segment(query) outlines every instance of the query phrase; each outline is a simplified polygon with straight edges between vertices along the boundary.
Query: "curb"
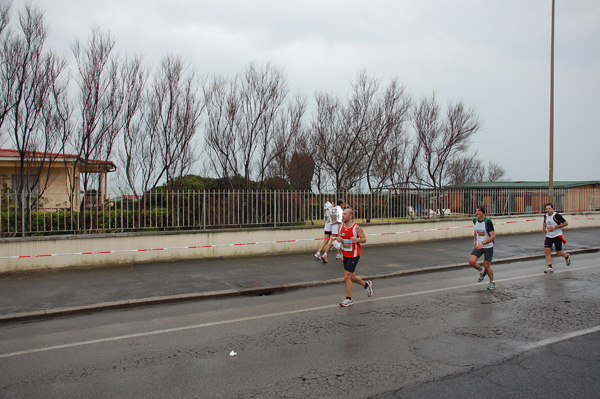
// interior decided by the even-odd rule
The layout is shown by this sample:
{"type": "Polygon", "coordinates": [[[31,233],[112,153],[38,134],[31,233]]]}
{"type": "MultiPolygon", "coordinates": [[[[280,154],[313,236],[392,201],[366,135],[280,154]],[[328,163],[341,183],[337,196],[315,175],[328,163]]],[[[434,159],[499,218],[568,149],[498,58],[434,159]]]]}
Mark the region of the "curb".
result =
{"type": "MultiPolygon", "coordinates": [[[[239,296],[252,296],[269,295],[275,293],[313,287],[343,283],[343,277],[333,279],[303,282],[243,289],[214,291],[198,293],[171,295],[100,303],[90,305],[60,308],[29,312],[14,313],[0,316],[0,324],[15,322],[44,320],[64,316],[95,313],[105,311],[124,309],[147,307],[162,304],[191,302],[209,299],[224,298],[239,296]]],[[[362,279],[378,279],[391,278],[409,275],[421,274],[469,267],[468,263],[454,264],[428,267],[374,275],[363,275],[362,279]]],[[[493,264],[498,264],[543,259],[545,255],[532,255],[495,260],[493,264]]],[[[600,247],[568,251],[572,254],[579,254],[600,252],[600,247]]]]}

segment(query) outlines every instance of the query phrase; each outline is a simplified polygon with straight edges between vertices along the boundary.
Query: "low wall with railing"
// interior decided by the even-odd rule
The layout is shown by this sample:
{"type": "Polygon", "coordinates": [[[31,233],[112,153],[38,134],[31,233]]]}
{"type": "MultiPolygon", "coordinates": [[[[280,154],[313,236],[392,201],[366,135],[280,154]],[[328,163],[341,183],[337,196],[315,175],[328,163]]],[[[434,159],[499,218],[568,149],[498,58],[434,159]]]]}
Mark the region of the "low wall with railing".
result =
{"type": "MultiPolygon", "coordinates": [[[[357,218],[374,222],[391,222],[403,219],[428,219],[443,216],[462,217],[471,215],[476,206],[485,205],[488,216],[496,217],[502,215],[535,215],[544,211],[549,197],[547,189],[443,189],[438,191],[427,189],[405,189],[373,193],[346,192],[335,195],[308,191],[272,191],[206,190],[152,191],[141,196],[115,193],[105,196],[98,193],[84,195],[82,207],[71,207],[67,203],[61,208],[45,196],[60,194],[45,192],[40,197],[7,191],[0,188],[0,237],[44,236],[66,234],[80,235],[161,231],[184,231],[230,228],[287,227],[323,219],[325,201],[342,197],[348,206],[354,209],[357,218]],[[21,204],[30,204],[22,209],[21,204]]],[[[588,188],[555,189],[551,197],[559,213],[579,213],[600,211],[600,189],[593,186],[588,188]]]]}
{"type": "MultiPolygon", "coordinates": [[[[255,228],[187,232],[141,233],[132,233],[105,235],[10,238],[0,239],[0,273],[19,272],[33,270],[78,267],[84,268],[123,265],[147,262],[161,262],[204,258],[237,257],[279,253],[295,253],[316,251],[323,234],[323,226],[304,226],[298,227],[255,228]]],[[[424,220],[410,222],[361,224],[367,237],[367,245],[378,245],[469,237],[473,235],[472,218],[424,220]]],[[[524,216],[494,217],[495,228],[498,235],[534,232],[541,232],[543,215],[526,215],[524,216]]],[[[600,212],[564,214],[569,223],[568,229],[600,227],[600,212]]]]}

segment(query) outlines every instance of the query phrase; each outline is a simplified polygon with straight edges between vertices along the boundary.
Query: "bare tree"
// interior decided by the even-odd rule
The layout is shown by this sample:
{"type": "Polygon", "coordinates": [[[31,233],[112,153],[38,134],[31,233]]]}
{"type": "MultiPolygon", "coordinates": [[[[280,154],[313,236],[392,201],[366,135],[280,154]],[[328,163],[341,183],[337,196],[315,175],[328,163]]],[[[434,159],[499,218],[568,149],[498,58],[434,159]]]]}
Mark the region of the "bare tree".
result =
{"type": "Polygon", "coordinates": [[[316,93],[317,110],[310,127],[311,145],[315,150],[315,160],[317,164],[317,187],[319,191],[326,189],[332,185],[336,192],[341,192],[349,190],[359,185],[364,176],[366,157],[361,152],[357,152],[357,147],[366,140],[362,137],[368,133],[366,128],[370,121],[369,116],[368,98],[370,93],[361,91],[361,87],[355,84],[353,94],[349,100],[347,106],[342,105],[337,97],[324,93],[316,93]]]}
{"type": "Polygon", "coordinates": [[[286,150],[299,130],[301,120],[305,110],[305,102],[298,96],[290,103],[286,102],[288,92],[286,79],[283,71],[268,63],[258,66],[251,63],[244,71],[231,80],[215,76],[205,87],[205,94],[207,105],[206,148],[216,175],[228,181],[231,187],[236,189],[233,177],[241,177],[246,189],[250,188],[253,178],[258,180],[260,188],[282,150],[286,150]]]}
{"type": "Polygon", "coordinates": [[[474,108],[467,108],[460,102],[448,105],[445,120],[442,119],[439,105],[434,94],[429,98],[425,98],[420,101],[413,113],[413,122],[418,143],[421,148],[420,157],[421,165],[425,171],[427,177],[420,183],[439,190],[448,178],[447,169],[449,162],[455,157],[465,152],[469,148],[471,136],[479,130],[481,122],[474,108]]]}
{"type": "Polygon", "coordinates": [[[486,166],[483,161],[477,158],[477,154],[476,152],[471,155],[465,156],[460,156],[456,157],[449,162],[448,171],[448,177],[447,184],[457,185],[464,184],[482,182],[491,182],[498,181],[504,176],[505,172],[499,165],[491,161],[486,166]]]}
{"type": "Polygon", "coordinates": [[[488,164],[487,168],[486,177],[486,181],[493,182],[500,181],[504,178],[505,174],[505,171],[501,166],[494,162],[490,161],[488,164]]]}
{"type": "Polygon", "coordinates": [[[359,145],[362,147],[365,167],[364,174],[369,190],[373,189],[373,179],[372,172],[375,156],[374,152],[381,148],[383,144],[389,136],[389,130],[382,129],[380,124],[382,115],[377,113],[382,110],[375,108],[380,104],[376,104],[380,81],[367,75],[365,71],[359,71],[356,76],[352,86],[353,94],[347,106],[346,113],[350,123],[355,128],[350,133],[354,134],[359,145]]]}
{"type": "Polygon", "coordinates": [[[44,192],[50,183],[51,170],[50,165],[54,163],[59,155],[64,153],[72,134],[72,127],[70,117],[72,110],[68,97],[68,91],[69,79],[65,72],[67,64],[65,60],[52,54],[49,59],[50,66],[47,70],[48,78],[50,83],[48,96],[43,107],[43,119],[40,129],[41,142],[44,143],[43,147],[43,151],[46,155],[48,162],[44,170],[46,174],[43,179],[44,184],[40,188],[40,193],[44,192]]]}
{"type": "Polygon", "coordinates": [[[338,98],[326,93],[316,93],[316,100],[317,107],[310,126],[310,146],[315,149],[314,159],[316,163],[316,187],[319,192],[325,190],[333,185],[337,190],[337,183],[339,179],[335,179],[335,173],[341,174],[341,167],[337,169],[337,163],[332,159],[335,154],[339,153],[343,141],[342,130],[340,121],[341,105],[338,98]]]}
{"type": "MultiPolygon", "coordinates": [[[[122,126],[121,114],[125,97],[123,79],[121,79],[118,58],[114,52],[115,40],[111,35],[94,28],[91,33],[88,43],[84,46],[79,40],[73,41],[72,48],[77,64],[77,73],[75,77],[78,87],[77,111],[78,115],[72,144],[77,157],[71,178],[71,186],[72,194],[81,187],[85,193],[94,182],[100,183],[90,173],[89,165],[91,160],[108,160],[112,153],[113,146],[122,126]],[[76,174],[79,168],[82,172],[82,180],[80,185],[76,174]]],[[[85,205],[85,197],[81,204],[81,210],[85,205]]]]}
{"type": "Polygon", "coordinates": [[[280,177],[285,179],[296,187],[292,182],[292,175],[298,184],[298,168],[302,169],[304,173],[308,173],[310,169],[306,168],[312,161],[313,169],[309,174],[301,179],[303,183],[302,186],[306,186],[306,180],[308,180],[308,188],[303,189],[310,189],[310,184],[314,171],[314,162],[311,155],[308,150],[306,129],[303,122],[303,118],[306,110],[306,99],[298,94],[293,100],[286,102],[286,109],[279,113],[276,120],[276,127],[274,130],[272,139],[267,148],[268,152],[268,158],[266,158],[265,166],[269,168],[262,174],[269,178],[280,177]],[[293,165],[294,171],[290,170],[293,165]]]}
{"type": "Polygon", "coordinates": [[[11,3],[3,0],[0,4],[0,139],[2,139],[3,132],[1,128],[8,113],[15,103],[11,97],[12,92],[12,87],[16,79],[16,73],[18,69],[16,64],[18,58],[14,52],[16,49],[12,42],[13,38],[9,28],[11,3]]]}
{"type": "Polygon", "coordinates": [[[26,219],[25,212],[31,212],[31,206],[36,203],[50,182],[48,177],[50,168],[63,148],[64,140],[61,136],[60,124],[55,112],[56,104],[61,101],[66,85],[61,76],[65,68],[65,61],[45,48],[47,29],[42,11],[27,4],[19,14],[19,30],[2,42],[2,75],[10,80],[3,82],[3,92],[4,113],[2,121],[7,121],[6,127],[14,147],[18,151],[20,160],[12,186],[14,190],[21,193],[21,210],[24,235],[26,219]],[[46,170],[45,179],[42,177],[46,170]]]}
{"type": "Polygon", "coordinates": [[[0,0],[0,35],[2,35],[9,24],[10,20],[11,2],[2,0],[1,2],[0,0]]]}
{"type": "Polygon", "coordinates": [[[236,84],[222,77],[215,77],[204,85],[204,97],[206,102],[207,118],[205,132],[206,151],[214,172],[218,177],[228,181],[230,185],[233,177],[239,173],[238,160],[237,156],[239,143],[236,139],[236,133],[240,122],[239,118],[241,103],[238,90],[236,84]]]}
{"type": "Polygon", "coordinates": [[[195,159],[193,142],[204,106],[204,102],[199,93],[200,87],[194,71],[187,68],[182,59],[168,54],[163,58],[160,68],[151,83],[147,99],[147,109],[145,117],[145,134],[151,138],[149,152],[159,156],[153,168],[147,168],[143,177],[144,185],[147,190],[156,187],[163,178],[168,182],[176,181],[188,171],[195,159]]]}
{"type": "MultiPolygon", "coordinates": [[[[383,93],[379,94],[376,98],[370,98],[373,104],[369,106],[371,115],[366,128],[366,134],[359,135],[366,159],[366,180],[369,191],[379,191],[385,186],[393,186],[394,175],[405,161],[408,143],[406,130],[404,126],[407,121],[411,103],[410,97],[405,92],[405,88],[396,80],[392,80],[383,93]]],[[[370,87],[375,87],[374,80],[370,83],[364,76],[359,75],[358,82],[359,86],[365,94],[363,98],[369,98],[370,87]]]]}
{"type": "Polygon", "coordinates": [[[433,188],[435,192],[435,204],[430,205],[434,209],[442,208],[441,199],[441,188],[449,180],[448,167],[451,161],[465,152],[469,148],[471,136],[479,130],[481,122],[474,108],[466,108],[461,102],[448,104],[445,119],[442,119],[439,105],[434,94],[429,98],[423,98],[415,108],[413,114],[413,123],[419,148],[419,158],[420,166],[424,172],[425,178],[420,180],[420,184],[433,188]]]}
{"type": "MultiPolygon", "coordinates": [[[[123,71],[123,76],[125,84],[125,94],[122,129],[122,145],[119,150],[119,156],[122,168],[118,169],[120,175],[126,183],[129,190],[138,196],[137,185],[146,181],[143,177],[148,175],[149,170],[153,170],[154,163],[157,157],[151,150],[155,148],[152,144],[152,138],[143,129],[143,108],[145,104],[144,91],[148,73],[142,66],[141,57],[137,56],[126,61],[123,71]]],[[[142,188],[145,192],[149,188],[143,184],[142,188]]]]}
{"type": "Polygon", "coordinates": [[[283,70],[276,67],[269,62],[259,67],[251,63],[246,69],[241,84],[241,94],[243,117],[241,125],[242,129],[238,132],[240,140],[247,142],[242,148],[245,181],[250,182],[252,175],[253,163],[255,163],[257,181],[261,190],[269,167],[277,156],[287,149],[291,140],[298,131],[299,125],[306,106],[302,99],[298,97],[295,106],[291,105],[287,114],[285,110],[286,98],[288,94],[287,81],[283,70]]]}
{"type": "Polygon", "coordinates": [[[8,127],[13,145],[20,155],[19,179],[14,182],[16,191],[27,190],[35,186],[37,192],[43,191],[48,182],[40,179],[42,171],[48,168],[56,158],[63,142],[55,117],[55,101],[63,96],[65,84],[60,78],[65,68],[65,61],[50,51],[45,46],[47,31],[43,12],[31,6],[25,6],[19,17],[19,34],[14,34],[6,44],[8,54],[13,58],[4,65],[15,67],[14,80],[8,84],[11,90],[6,94],[5,99],[9,104],[7,113],[8,127]]]}
{"type": "Polygon", "coordinates": [[[377,156],[377,167],[375,170],[380,176],[381,181],[385,181],[384,178],[388,179],[390,188],[396,190],[411,187],[418,178],[418,170],[417,166],[420,149],[418,143],[413,142],[409,136],[400,131],[396,131],[390,138],[390,140],[377,156]]]}
{"type": "Polygon", "coordinates": [[[457,156],[449,162],[448,169],[448,175],[447,184],[456,185],[484,181],[485,171],[485,167],[480,159],[477,158],[477,153],[465,156],[457,156]]]}

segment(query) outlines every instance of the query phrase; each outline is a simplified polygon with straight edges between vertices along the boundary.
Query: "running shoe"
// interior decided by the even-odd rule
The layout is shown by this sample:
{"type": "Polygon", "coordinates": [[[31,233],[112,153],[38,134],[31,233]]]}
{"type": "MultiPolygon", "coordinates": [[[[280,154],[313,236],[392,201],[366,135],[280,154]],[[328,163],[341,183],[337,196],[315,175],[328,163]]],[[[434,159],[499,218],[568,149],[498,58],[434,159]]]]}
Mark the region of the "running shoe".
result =
{"type": "Polygon", "coordinates": [[[494,282],[490,282],[487,288],[489,290],[494,290],[496,287],[496,283],[494,282]]]}
{"type": "Polygon", "coordinates": [[[321,260],[321,254],[320,252],[316,252],[314,256],[317,260],[321,260]]]}
{"type": "Polygon", "coordinates": [[[544,269],[544,273],[548,274],[549,273],[553,273],[553,271],[554,271],[552,267],[548,267],[545,271],[544,269]]]}
{"type": "Polygon", "coordinates": [[[366,289],[368,297],[371,297],[373,294],[372,282],[370,281],[366,281],[367,285],[366,289]]]}
{"type": "Polygon", "coordinates": [[[337,260],[341,260],[343,259],[341,254],[337,254],[335,259],[337,260]]]}
{"type": "Polygon", "coordinates": [[[323,262],[324,263],[328,263],[328,260],[327,253],[324,253],[321,258],[321,259],[323,262]]]}
{"type": "Polygon", "coordinates": [[[353,304],[353,300],[351,299],[345,298],[340,302],[340,306],[345,307],[352,306],[353,304]]]}
{"type": "Polygon", "coordinates": [[[571,265],[570,254],[567,254],[567,257],[565,258],[566,266],[570,266],[571,265]]]}
{"type": "Polygon", "coordinates": [[[487,274],[487,271],[484,269],[481,273],[480,271],[480,275],[478,279],[478,282],[482,282],[487,274]]]}

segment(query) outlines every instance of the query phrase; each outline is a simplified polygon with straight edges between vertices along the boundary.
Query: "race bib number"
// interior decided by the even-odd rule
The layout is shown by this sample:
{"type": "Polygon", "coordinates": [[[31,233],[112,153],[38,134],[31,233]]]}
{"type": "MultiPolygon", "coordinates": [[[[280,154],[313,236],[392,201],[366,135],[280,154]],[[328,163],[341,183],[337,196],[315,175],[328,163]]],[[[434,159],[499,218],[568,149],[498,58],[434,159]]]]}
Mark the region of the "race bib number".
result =
{"type": "Polygon", "coordinates": [[[349,239],[342,239],[342,250],[345,251],[352,251],[352,241],[349,239]]]}

